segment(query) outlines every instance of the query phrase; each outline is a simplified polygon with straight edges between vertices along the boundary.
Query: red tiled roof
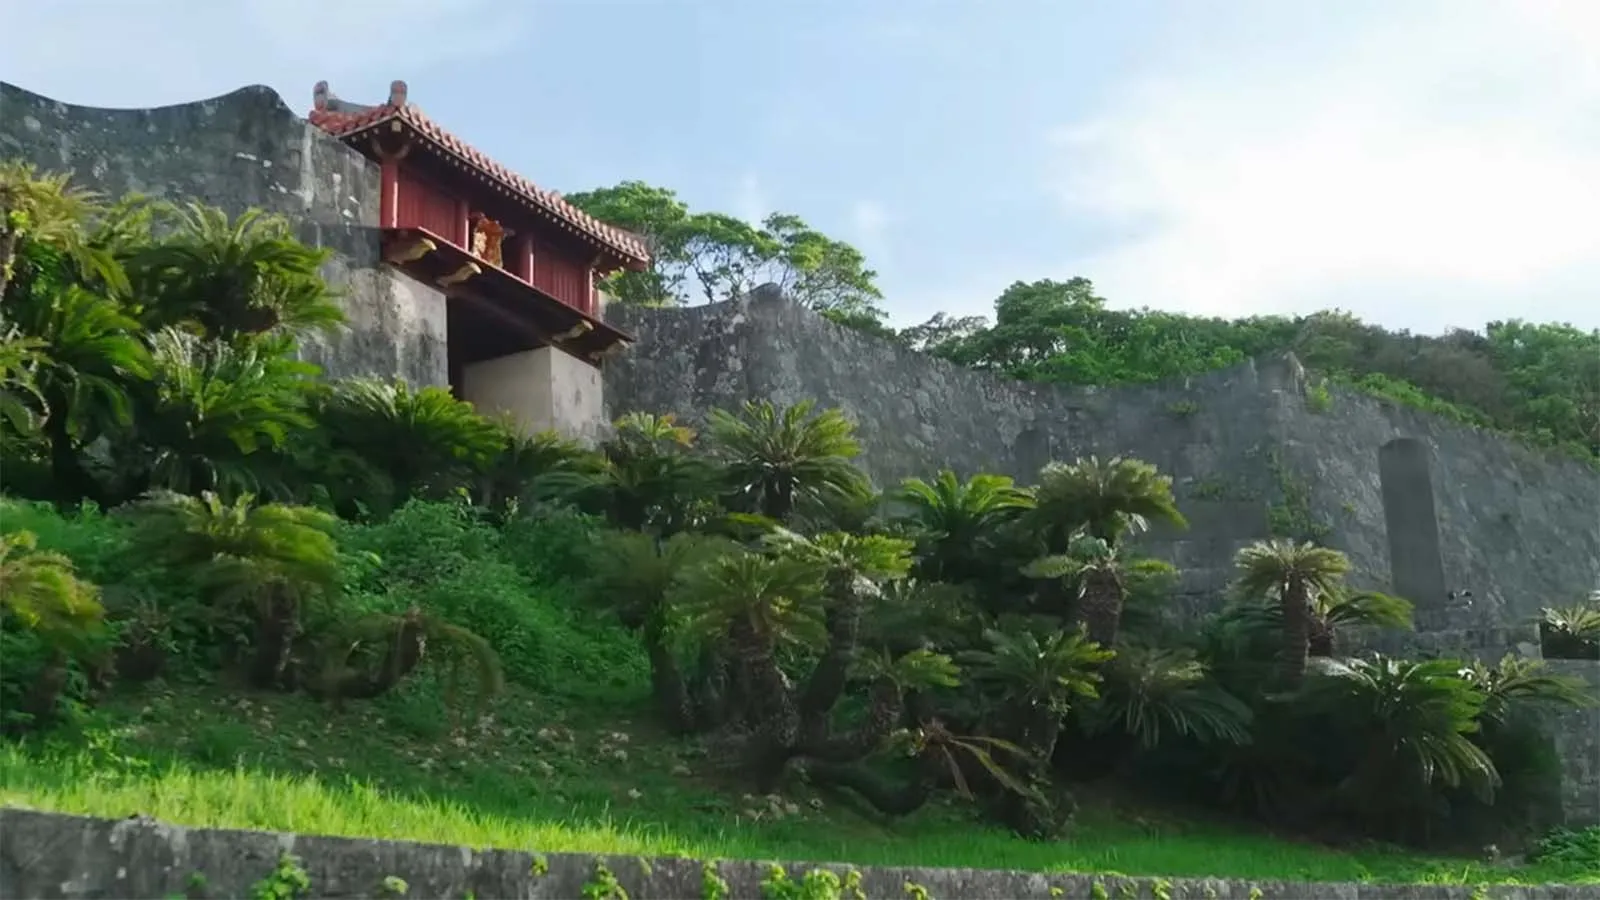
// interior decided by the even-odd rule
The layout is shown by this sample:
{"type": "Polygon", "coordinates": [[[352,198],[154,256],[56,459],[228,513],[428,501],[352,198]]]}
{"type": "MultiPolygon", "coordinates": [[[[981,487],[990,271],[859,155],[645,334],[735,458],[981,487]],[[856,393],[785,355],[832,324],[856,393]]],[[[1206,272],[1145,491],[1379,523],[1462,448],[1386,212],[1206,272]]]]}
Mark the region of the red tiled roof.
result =
{"type": "Polygon", "coordinates": [[[317,105],[308,116],[310,123],[341,139],[348,139],[390,121],[403,122],[460,160],[496,180],[527,204],[565,224],[629,262],[647,265],[650,253],[638,235],[605,223],[563,200],[558,193],[542,190],[527,179],[497,162],[436,124],[415,105],[405,102],[405,84],[396,81],[388,103],[355,111],[345,111],[326,108],[326,84],[318,84],[317,105]]]}

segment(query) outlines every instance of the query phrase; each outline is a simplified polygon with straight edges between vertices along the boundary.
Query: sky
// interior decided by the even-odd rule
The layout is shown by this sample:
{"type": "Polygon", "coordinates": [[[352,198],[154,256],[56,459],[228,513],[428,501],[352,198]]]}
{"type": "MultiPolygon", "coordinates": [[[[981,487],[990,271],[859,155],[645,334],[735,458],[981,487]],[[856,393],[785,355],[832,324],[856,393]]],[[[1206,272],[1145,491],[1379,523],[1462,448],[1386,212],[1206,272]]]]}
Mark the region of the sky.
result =
{"type": "Polygon", "coordinates": [[[936,312],[987,314],[1000,291],[1017,280],[1087,276],[1112,305],[1233,316],[1343,308],[1373,322],[1430,333],[1514,317],[1600,328],[1600,0],[482,0],[0,0],[6,31],[0,78],[65,102],[123,108],[181,103],[265,83],[303,114],[318,79],[352,102],[381,102],[392,79],[408,81],[410,99],[441,124],[541,185],[571,193],[634,178],[673,189],[692,207],[758,219],[774,209],[796,214],[868,255],[896,324],[916,324],[936,312]]]}

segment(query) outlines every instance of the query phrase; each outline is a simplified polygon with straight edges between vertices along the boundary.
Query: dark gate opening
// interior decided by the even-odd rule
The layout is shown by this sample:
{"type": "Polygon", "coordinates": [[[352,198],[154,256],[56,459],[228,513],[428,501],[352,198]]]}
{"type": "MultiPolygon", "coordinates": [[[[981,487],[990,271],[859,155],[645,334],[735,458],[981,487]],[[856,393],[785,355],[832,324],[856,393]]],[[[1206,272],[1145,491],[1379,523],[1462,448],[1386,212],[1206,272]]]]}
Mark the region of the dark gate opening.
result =
{"type": "Polygon", "coordinates": [[[1445,604],[1447,592],[1428,444],[1413,438],[1397,438],[1383,445],[1379,451],[1379,471],[1394,593],[1412,602],[1418,610],[1439,608],[1445,604]]]}

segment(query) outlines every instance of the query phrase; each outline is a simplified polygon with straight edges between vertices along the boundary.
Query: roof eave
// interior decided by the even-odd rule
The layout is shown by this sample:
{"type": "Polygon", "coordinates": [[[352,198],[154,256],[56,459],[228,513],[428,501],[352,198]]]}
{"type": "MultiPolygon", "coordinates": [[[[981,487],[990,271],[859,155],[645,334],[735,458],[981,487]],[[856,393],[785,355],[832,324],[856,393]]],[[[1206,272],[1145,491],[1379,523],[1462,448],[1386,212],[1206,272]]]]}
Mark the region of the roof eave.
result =
{"type": "MultiPolygon", "coordinates": [[[[480,165],[408,120],[399,109],[391,109],[384,114],[345,131],[329,130],[330,134],[366,155],[367,148],[361,139],[390,123],[400,126],[409,136],[423,141],[436,152],[445,155],[498,184],[530,210],[547,217],[557,217],[542,204],[527,195],[524,190],[493,172],[486,170],[480,165]]],[[[631,249],[581,227],[574,226],[567,229],[596,249],[612,255],[622,261],[623,267],[633,271],[646,271],[650,264],[649,256],[640,256],[631,249]]]]}

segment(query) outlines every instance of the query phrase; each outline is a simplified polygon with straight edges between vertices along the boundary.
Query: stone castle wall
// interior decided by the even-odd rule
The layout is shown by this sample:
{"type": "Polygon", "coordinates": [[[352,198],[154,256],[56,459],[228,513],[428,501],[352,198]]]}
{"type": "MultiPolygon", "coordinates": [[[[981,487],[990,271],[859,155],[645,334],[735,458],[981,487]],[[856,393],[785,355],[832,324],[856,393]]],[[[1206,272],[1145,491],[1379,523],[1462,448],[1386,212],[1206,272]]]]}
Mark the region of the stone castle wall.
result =
{"type": "Polygon", "coordinates": [[[69,105],[0,82],[0,159],[22,159],[47,172],[71,172],[74,183],[116,199],[131,192],[179,202],[199,201],[237,214],[253,207],[285,216],[297,224],[302,241],[334,251],[326,272],[331,283],[341,287],[349,324],[345,330],[310,348],[306,356],[334,376],[401,374],[414,384],[447,384],[444,298],[438,291],[379,265],[378,167],[298,116],[268,87],[248,87],[208,100],[150,109],[109,109],[69,105]]]}
{"type": "Polygon", "coordinates": [[[880,485],[950,467],[963,474],[993,470],[1029,482],[1046,461],[1094,454],[1139,456],[1171,474],[1190,528],[1153,532],[1149,547],[1188,571],[1184,591],[1198,599],[1229,579],[1236,548],[1272,533],[1275,519],[1314,525],[1325,542],[1351,555],[1356,584],[1389,590],[1398,585],[1417,605],[1420,631],[1450,633],[1471,649],[1498,654],[1528,639],[1541,606],[1578,600],[1600,580],[1600,473],[1579,462],[1535,451],[1500,436],[1457,425],[1338,387],[1327,387],[1326,401],[1312,396],[1318,387],[1292,358],[1260,360],[1226,370],[1153,386],[1083,388],[1021,383],[971,371],[835,325],[780,297],[758,294],[742,301],[676,310],[614,309],[613,316],[641,342],[606,372],[609,410],[671,411],[697,421],[712,407],[731,407],[753,398],[788,403],[807,397],[842,409],[858,423],[865,467],[880,485]],[[1390,516],[1400,525],[1433,515],[1438,535],[1399,528],[1400,554],[1391,554],[1390,516]],[[1398,439],[1411,453],[1380,480],[1380,450],[1398,439]]]}

